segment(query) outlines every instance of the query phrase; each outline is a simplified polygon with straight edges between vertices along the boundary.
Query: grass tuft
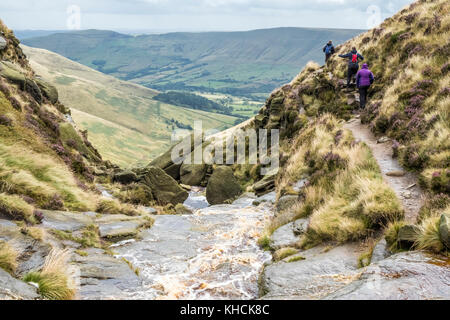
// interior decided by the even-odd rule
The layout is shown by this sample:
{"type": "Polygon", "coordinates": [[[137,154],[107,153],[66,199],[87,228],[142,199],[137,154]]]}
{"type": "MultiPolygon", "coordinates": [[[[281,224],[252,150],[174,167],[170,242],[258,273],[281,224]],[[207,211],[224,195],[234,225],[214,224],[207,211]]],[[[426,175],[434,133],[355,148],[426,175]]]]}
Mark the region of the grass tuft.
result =
{"type": "Polygon", "coordinates": [[[18,256],[18,254],[16,250],[8,243],[3,241],[0,241],[0,268],[11,274],[14,274],[18,266],[17,260],[18,256]]]}

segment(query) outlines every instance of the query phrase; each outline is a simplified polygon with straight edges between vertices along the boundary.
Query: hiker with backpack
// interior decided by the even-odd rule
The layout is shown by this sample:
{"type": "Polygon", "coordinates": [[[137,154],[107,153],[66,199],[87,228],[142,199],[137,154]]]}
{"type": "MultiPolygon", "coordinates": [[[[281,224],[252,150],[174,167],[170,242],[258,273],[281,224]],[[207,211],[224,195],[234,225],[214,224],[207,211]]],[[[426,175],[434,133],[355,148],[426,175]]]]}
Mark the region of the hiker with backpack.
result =
{"type": "Polygon", "coordinates": [[[325,54],[325,63],[327,63],[327,62],[331,56],[335,53],[335,49],[331,40],[330,40],[323,49],[323,51],[325,54]]]}
{"type": "Polygon", "coordinates": [[[347,88],[349,88],[351,83],[352,78],[356,75],[359,69],[359,61],[365,60],[364,59],[364,57],[360,54],[357,51],[355,47],[353,47],[351,52],[348,53],[344,55],[339,55],[339,57],[349,59],[348,69],[347,80],[347,88]]]}
{"type": "Polygon", "coordinates": [[[363,64],[363,65],[361,70],[359,70],[356,76],[356,80],[357,88],[359,89],[360,97],[360,108],[361,110],[365,109],[366,102],[367,100],[367,96],[368,90],[373,83],[375,79],[373,73],[370,71],[367,63],[363,64]]]}

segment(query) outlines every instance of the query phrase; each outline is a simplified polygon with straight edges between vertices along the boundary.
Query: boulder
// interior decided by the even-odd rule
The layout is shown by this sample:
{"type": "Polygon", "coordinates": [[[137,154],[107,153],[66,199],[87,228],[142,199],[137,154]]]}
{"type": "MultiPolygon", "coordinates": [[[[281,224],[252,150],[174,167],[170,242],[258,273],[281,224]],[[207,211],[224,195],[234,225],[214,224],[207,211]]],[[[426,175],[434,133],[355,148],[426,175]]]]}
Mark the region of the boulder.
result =
{"type": "Polygon", "coordinates": [[[275,181],[276,175],[266,175],[263,179],[253,185],[253,189],[259,197],[259,195],[262,195],[268,193],[274,189],[275,185],[275,181]]]}
{"type": "Polygon", "coordinates": [[[233,199],[242,193],[241,188],[239,184],[234,176],[231,168],[226,166],[218,166],[214,171],[212,175],[209,180],[206,191],[206,196],[209,204],[213,205],[224,204],[228,200],[233,199]]]}
{"type": "Polygon", "coordinates": [[[0,268],[0,300],[34,300],[39,299],[39,295],[36,288],[22,281],[18,280],[14,278],[9,274],[5,271],[0,268]]]}
{"type": "Polygon", "coordinates": [[[2,50],[6,48],[7,46],[7,42],[4,38],[0,36],[0,50],[2,50]]]}
{"type": "Polygon", "coordinates": [[[440,231],[440,236],[441,240],[449,250],[450,248],[450,238],[449,234],[450,224],[450,214],[446,213],[445,213],[441,215],[439,233],[440,231]]]}
{"type": "Polygon", "coordinates": [[[276,208],[279,213],[291,208],[292,207],[296,204],[299,198],[298,196],[294,195],[287,195],[280,198],[277,203],[276,208]]]}
{"type": "Polygon", "coordinates": [[[296,236],[299,236],[305,233],[306,233],[307,230],[309,225],[309,221],[306,219],[299,219],[295,221],[292,226],[293,232],[296,236]]]}
{"type": "Polygon", "coordinates": [[[38,85],[42,93],[50,102],[54,104],[58,102],[59,97],[57,89],[53,86],[46,82],[40,79],[35,79],[36,84],[38,85]]]}
{"type": "Polygon", "coordinates": [[[371,259],[371,262],[372,264],[377,263],[389,257],[390,255],[388,248],[386,240],[384,238],[378,242],[374,248],[373,251],[371,259]]]}
{"type": "Polygon", "coordinates": [[[89,215],[81,213],[74,213],[70,212],[56,211],[42,210],[44,218],[42,222],[42,225],[44,228],[70,232],[78,231],[88,226],[93,223],[93,219],[89,215]]]}
{"type": "Polygon", "coordinates": [[[144,179],[143,183],[150,187],[156,200],[162,205],[183,203],[188,197],[188,192],[181,188],[177,182],[171,177],[165,173],[162,169],[155,167],[147,167],[147,173],[144,179]]]}
{"type": "Polygon", "coordinates": [[[128,171],[122,171],[115,174],[114,174],[113,178],[113,182],[117,182],[123,184],[123,185],[127,185],[135,182],[138,181],[138,177],[137,176],[134,172],[130,171],[126,170],[128,171]]]}
{"type": "Polygon", "coordinates": [[[183,164],[180,169],[180,177],[182,183],[186,185],[193,186],[199,186],[205,177],[207,170],[207,165],[203,164],[183,164]]]}
{"type": "Polygon", "coordinates": [[[400,247],[401,248],[407,250],[411,249],[416,241],[419,233],[418,227],[414,225],[406,225],[402,227],[401,227],[398,233],[397,238],[398,243],[400,247]]]}

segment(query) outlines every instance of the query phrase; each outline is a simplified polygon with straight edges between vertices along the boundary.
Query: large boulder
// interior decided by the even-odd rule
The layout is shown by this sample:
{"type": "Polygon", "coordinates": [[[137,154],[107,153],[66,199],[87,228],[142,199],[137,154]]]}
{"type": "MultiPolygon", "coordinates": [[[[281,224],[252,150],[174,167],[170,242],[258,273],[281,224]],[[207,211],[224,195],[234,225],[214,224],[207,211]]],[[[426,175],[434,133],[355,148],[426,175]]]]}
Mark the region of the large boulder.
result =
{"type": "Polygon", "coordinates": [[[180,169],[181,183],[186,185],[193,186],[199,186],[205,177],[207,170],[207,165],[203,164],[183,164],[180,169]]]}
{"type": "Polygon", "coordinates": [[[28,78],[19,70],[17,66],[9,62],[0,62],[0,75],[4,77],[13,83],[19,85],[21,89],[29,93],[38,103],[42,103],[42,93],[39,87],[34,80],[28,78]]]}
{"type": "Polygon", "coordinates": [[[253,189],[258,196],[266,194],[272,191],[275,187],[275,182],[276,174],[268,174],[261,180],[253,185],[253,189]]]}
{"type": "Polygon", "coordinates": [[[126,185],[136,182],[138,179],[137,175],[134,172],[126,170],[127,171],[122,171],[115,174],[114,174],[113,178],[113,182],[117,182],[126,185]]]}
{"type": "Polygon", "coordinates": [[[183,189],[174,179],[167,174],[161,169],[156,167],[147,167],[147,173],[143,181],[146,185],[150,187],[156,200],[162,205],[183,203],[188,197],[188,192],[183,189]]]}
{"type": "Polygon", "coordinates": [[[450,227],[450,214],[446,213],[443,213],[440,220],[440,227],[439,229],[441,241],[445,244],[446,247],[450,249],[450,237],[449,233],[450,227]]]}
{"type": "Polygon", "coordinates": [[[234,176],[231,168],[226,166],[218,166],[214,171],[212,175],[209,180],[206,191],[206,196],[209,204],[213,205],[224,204],[228,200],[233,199],[242,193],[241,188],[239,184],[234,176]]]}

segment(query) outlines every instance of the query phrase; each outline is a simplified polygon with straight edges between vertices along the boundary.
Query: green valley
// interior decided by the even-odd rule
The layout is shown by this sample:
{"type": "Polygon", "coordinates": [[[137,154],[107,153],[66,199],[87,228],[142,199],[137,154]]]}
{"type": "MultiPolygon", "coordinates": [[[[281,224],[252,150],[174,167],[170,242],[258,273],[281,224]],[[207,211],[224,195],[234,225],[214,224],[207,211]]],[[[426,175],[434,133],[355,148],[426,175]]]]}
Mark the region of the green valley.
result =
{"type": "Polygon", "coordinates": [[[308,61],[323,62],[322,46],[332,38],[337,45],[361,33],[362,30],[297,28],[278,28],[240,32],[173,33],[132,36],[109,31],[91,30],[60,33],[39,37],[23,39],[24,44],[38,48],[44,48],[102,72],[124,80],[128,80],[145,86],[163,91],[173,90],[184,91],[197,91],[244,96],[262,101],[274,89],[291,80],[308,61]]]}

